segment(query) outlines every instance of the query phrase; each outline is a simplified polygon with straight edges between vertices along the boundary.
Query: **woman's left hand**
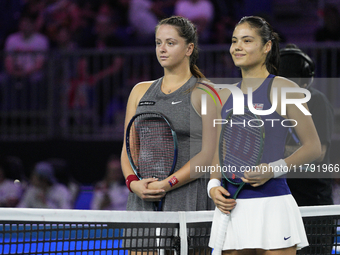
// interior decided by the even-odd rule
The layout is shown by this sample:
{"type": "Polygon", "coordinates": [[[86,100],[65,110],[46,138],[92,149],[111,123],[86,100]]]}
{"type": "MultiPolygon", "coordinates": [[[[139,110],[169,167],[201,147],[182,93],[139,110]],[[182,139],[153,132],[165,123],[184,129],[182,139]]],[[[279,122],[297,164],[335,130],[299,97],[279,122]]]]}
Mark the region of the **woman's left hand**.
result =
{"type": "Polygon", "coordinates": [[[268,164],[264,163],[259,165],[256,168],[256,170],[252,170],[244,172],[244,176],[245,177],[241,178],[243,182],[247,183],[254,187],[257,187],[262,185],[272,178],[274,177],[272,169],[268,164]]]}
{"type": "Polygon", "coordinates": [[[148,189],[150,189],[154,190],[161,189],[165,190],[164,183],[163,181],[155,181],[153,182],[148,184],[148,189]]]}

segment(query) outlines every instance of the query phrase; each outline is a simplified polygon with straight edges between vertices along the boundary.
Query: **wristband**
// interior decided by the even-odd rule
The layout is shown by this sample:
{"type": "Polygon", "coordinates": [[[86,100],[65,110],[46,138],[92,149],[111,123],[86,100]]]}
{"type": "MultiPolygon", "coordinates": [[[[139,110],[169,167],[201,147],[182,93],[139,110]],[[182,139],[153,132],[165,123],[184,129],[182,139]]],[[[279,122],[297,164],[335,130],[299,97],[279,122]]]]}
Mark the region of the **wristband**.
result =
{"type": "Polygon", "coordinates": [[[178,183],[179,182],[177,178],[174,176],[167,182],[170,184],[171,188],[172,187],[178,183]]]}
{"type": "Polygon", "coordinates": [[[129,191],[133,193],[133,192],[130,187],[131,182],[133,181],[137,181],[140,179],[134,174],[132,174],[127,177],[125,183],[126,181],[126,186],[128,187],[129,191]]]}
{"type": "Polygon", "coordinates": [[[210,181],[208,183],[207,187],[207,191],[209,198],[211,198],[210,194],[210,190],[215,187],[221,186],[221,181],[217,179],[210,179],[210,181]]]}
{"type": "Polygon", "coordinates": [[[279,160],[274,162],[269,163],[269,167],[270,165],[273,169],[273,171],[274,177],[272,178],[277,178],[287,173],[289,169],[288,168],[286,162],[282,159],[279,160]]]}

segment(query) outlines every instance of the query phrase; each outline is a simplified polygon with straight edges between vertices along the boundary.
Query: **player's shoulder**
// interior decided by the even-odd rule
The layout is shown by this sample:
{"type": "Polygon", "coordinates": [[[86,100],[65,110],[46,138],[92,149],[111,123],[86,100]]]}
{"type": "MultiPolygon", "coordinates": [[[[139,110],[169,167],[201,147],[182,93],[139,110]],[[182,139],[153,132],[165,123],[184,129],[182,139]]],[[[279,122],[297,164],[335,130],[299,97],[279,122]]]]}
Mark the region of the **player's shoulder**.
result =
{"type": "Polygon", "coordinates": [[[283,88],[284,87],[296,88],[300,88],[296,83],[292,81],[287,78],[280,76],[275,76],[275,77],[273,81],[273,87],[283,88]]]}
{"type": "Polygon", "coordinates": [[[195,86],[193,91],[197,91],[196,92],[207,90],[210,91],[214,91],[215,89],[215,88],[214,84],[210,81],[206,79],[198,79],[197,82],[196,86],[195,86]]]}
{"type": "Polygon", "coordinates": [[[153,83],[155,81],[144,81],[136,84],[132,89],[129,96],[129,101],[134,104],[137,105],[138,103],[153,83]]]}
{"type": "Polygon", "coordinates": [[[237,87],[238,83],[233,83],[229,84],[223,84],[219,87],[221,87],[219,91],[218,92],[219,95],[221,99],[223,104],[225,103],[230,96],[232,92],[231,89],[233,87],[237,87]]]}
{"type": "Polygon", "coordinates": [[[230,94],[231,92],[230,88],[233,87],[237,87],[238,83],[232,83],[228,84],[220,84],[219,88],[220,88],[218,92],[220,94],[230,94]]]}
{"type": "Polygon", "coordinates": [[[153,82],[154,84],[155,80],[151,80],[153,81],[143,81],[138,83],[133,87],[141,89],[142,88],[146,87],[150,87],[153,82]]]}
{"type": "Polygon", "coordinates": [[[131,92],[131,94],[135,94],[135,93],[139,94],[142,93],[144,94],[150,87],[155,81],[144,81],[137,83],[133,88],[131,92]]]}
{"type": "Polygon", "coordinates": [[[291,99],[298,99],[305,98],[305,94],[308,93],[310,93],[307,89],[303,88],[302,89],[299,85],[292,81],[284,77],[278,76],[277,75],[274,79],[272,88],[278,88],[279,93],[282,93],[283,89],[288,89],[288,92],[289,92],[286,96],[290,98],[291,99]],[[300,90],[295,90],[293,89],[298,89],[300,90]],[[293,90],[289,90],[292,88],[293,90]]]}
{"type": "Polygon", "coordinates": [[[209,80],[205,79],[198,79],[197,83],[192,92],[192,97],[199,96],[199,97],[203,94],[208,94],[211,96],[209,97],[215,98],[215,101],[218,97],[218,90],[214,83],[209,80]]]}

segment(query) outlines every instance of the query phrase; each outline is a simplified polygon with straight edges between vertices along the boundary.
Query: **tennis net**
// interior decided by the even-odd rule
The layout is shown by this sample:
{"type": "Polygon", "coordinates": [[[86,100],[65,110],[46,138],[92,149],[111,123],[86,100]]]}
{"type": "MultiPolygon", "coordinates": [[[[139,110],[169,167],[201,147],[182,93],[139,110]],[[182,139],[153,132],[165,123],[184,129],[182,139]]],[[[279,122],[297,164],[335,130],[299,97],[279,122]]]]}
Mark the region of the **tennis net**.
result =
{"type": "MultiPolygon", "coordinates": [[[[100,255],[155,254],[159,255],[176,254],[199,254],[206,255],[211,253],[208,244],[213,211],[187,212],[142,212],[120,211],[70,210],[34,209],[0,208],[0,254],[41,254],[100,255]]],[[[315,207],[300,207],[308,235],[310,246],[301,250],[298,254],[340,254],[340,206],[319,206],[315,207]]]]}

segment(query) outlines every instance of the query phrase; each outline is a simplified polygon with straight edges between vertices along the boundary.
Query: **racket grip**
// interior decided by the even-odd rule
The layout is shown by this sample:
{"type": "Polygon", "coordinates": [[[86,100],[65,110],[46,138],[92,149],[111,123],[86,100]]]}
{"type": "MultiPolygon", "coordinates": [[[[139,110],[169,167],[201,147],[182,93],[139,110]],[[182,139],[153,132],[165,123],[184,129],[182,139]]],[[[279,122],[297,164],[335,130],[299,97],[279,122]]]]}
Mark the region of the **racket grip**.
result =
{"type": "Polygon", "coordinates": [[[230,218],[230,214],[221,213],[221,220],[220,224],[218,228],[217,237],[215,242],[214,249],[212,253],[212,255],[221,255],[222,253],[223,246],[225,239],[228,225],[230,218]]]}

